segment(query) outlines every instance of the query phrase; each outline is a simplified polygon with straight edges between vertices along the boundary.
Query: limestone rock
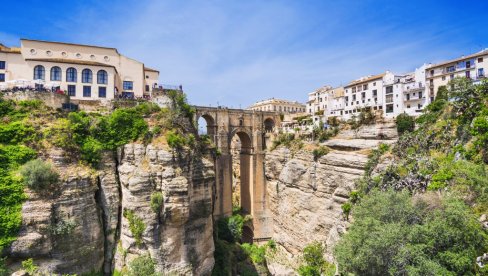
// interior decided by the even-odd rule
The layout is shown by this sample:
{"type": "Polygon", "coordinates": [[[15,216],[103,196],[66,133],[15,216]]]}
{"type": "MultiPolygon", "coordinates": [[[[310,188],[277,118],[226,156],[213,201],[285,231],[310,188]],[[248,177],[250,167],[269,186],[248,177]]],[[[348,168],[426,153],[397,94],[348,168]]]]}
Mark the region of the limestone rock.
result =
{"type": "Polygon", "coordinates": [[[189,275],[207,275],[211,273],[214,264],[213,253],[214,249],[212,227],[212,190],[214,179],[213,164],[201,157],[194,157],[187,153],[182,153],[181,160],[170,151],[150,145],[146,146],[139,144],[128,144],[119,153],[119,165],[118,169],[122,196],[121,204],[122,210],[130,210],[144,222],[145,229],[142,235],[142,242],[138,245],[134,236],[129,227],[129,221],[123,216],[121,220],[120,240],[115,257],[115,269],[120,270],[132,260],[141,255],[148,254],[155,260],[158,271],[166,274],[189,275]],[[150,208],[150,196],[155,191],[161,191],[164,196],[164,203],[160,217],[150,208]]]}
{"type": "Polygon", "coordinates": [[[301,151],[292,156],[287,149],[280,147],[266,154],[266,165],[267,191],[269,198],[270,209],[273,219],[273,238],[276,242],[278,247],[277,257],[270,261],[270,271],[276,270],[288,276],[289,268],[296,269],[299,264],[299,256],[306,245],[314,241],[322,241],[327,247],[326,257],[332,262],[332,248],[349,224],[343,218],[341,206],[347,200],[356,180],[363,174],[367,159],[367,155],[358,151],[339,151],[333,150],[315,161],[311,152],[301,151]]]}

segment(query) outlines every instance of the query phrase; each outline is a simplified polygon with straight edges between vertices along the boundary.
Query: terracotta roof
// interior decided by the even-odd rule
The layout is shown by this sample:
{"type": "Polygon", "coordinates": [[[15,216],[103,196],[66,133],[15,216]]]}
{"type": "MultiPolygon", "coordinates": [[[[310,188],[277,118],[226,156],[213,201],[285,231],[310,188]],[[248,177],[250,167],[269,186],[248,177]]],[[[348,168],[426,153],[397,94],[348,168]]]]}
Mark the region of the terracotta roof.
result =
{"type": "Polygon", "coordinates": [[[353,85],[355,85],[366,82],[371,81],[377,79],[379,79],[386,75],[386,73],[381,73],[383,74],[380,74],[368,77],[367,78],[358,80],[352,81],[347,85],[344,87],[349,87],[353,85]]]}
{"type": "Polygon", "coordinates": [[[79,60],[70,59],[54,58],[39,58],[37,59],[26,59],[26,61],[37,61],[44,62],[63,63],[72,64],[89,65],[94,66],[111,67],[116,68],[112,65],[106,64],[98,62],[79,60]]]}
{"type": "Polygon", "coordinates": [[[7,53],[15,53],[19,54],[21,53],[20,48],[14,47],[12,47],[10,48],[2,44],[0,44],[0,52],[7,53]]]}
{"type": "Polygon", "coordinates": [[[159,73],[159,71],[155,69],[154,69],[144,66],[144,71],[151,71],[159,73]]]}
{"type": "Polygon", "coordinates": [[[42,40],[28,39],[22,38],[19,40],[24,41],[30,41],[47,43],[64,44],[64,45],[79,46],[92,47],[104,49],[115,50],[118,54],[118,50],[116,48],[110,47],[99,46],[93,45],[84,44],[70,43],[64,42],[50,41],[42,40]]]}
{"type": "Polygon", "coordinates": [[[452,63],[467,59],[474,58],[485,55],[488,55],[488,50],[482,50],[484,51],[477,52],[477,53],[466,56],[451,60],[431,65],[428,69],[436,68],[442,66],[452,63]]]}

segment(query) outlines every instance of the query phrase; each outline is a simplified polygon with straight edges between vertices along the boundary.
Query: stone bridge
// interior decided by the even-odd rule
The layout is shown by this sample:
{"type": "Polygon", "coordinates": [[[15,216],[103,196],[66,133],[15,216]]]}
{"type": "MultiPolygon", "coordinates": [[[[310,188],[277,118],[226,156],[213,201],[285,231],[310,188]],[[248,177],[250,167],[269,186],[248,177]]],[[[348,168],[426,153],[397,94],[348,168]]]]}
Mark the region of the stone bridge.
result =
{"type": "Polygon", "coordinates": [[[230,216],[232,212],[232,199],[233,173],[231,145],[233,139],[240,139],[240,201],[242,212],[252,215],[252,223],[247,224],[243,230],[243,240],[247,242],[264,240],[271,237],[272,223],[268,209],[268,199],[266,193],[266,183],[264,167],[265,155],[265,149],[270,146],[273,129],[280,124],[280,117],[278,113],[247,110],[195,106],[196,112],[196,123],[200,118],[204,118],[207,124],[207,132],[221,153],[215,160],[216,186],[214,200],[214,217],[230,216]]]}

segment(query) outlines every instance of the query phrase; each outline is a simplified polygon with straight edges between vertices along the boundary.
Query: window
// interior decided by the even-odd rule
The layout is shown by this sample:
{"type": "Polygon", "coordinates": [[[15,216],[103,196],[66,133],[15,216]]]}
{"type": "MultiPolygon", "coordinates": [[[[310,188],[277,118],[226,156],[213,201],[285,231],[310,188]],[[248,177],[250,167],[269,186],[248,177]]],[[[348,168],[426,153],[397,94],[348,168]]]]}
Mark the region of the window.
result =
{"type": "Polygon", "coordinates": [[[373,86],[376,86],[376,82],[373,82],[373,86]]]}
{"type": "Polygon", "coordinates": [[[470,71],[467,71],[465,72],[466,78],[470,79],[471,78],[470,75],[470,71]]]}
{"type": "Polygon", "coordinates": [[[89,69],[84,69],[82,72],[82,83],[92,83],[92,71],[89,69]]]}
{"type": "Polygon", "coordinates": [[[363,85],[363,90],[367,90],[368,88],[368,84],[364,84],[366,85],[363,85]]]}
{"type": "Polygon", "coordinates": [[[356,99],[356,95],[353,95],[352,98],[353,101],[357,100],[356,99]]]}
{"type": "Polygon", "coordinates": [[[390,94],[393,93],[393,86],[387,86],[386,89],[386,94],[390,94]]]}
{"type": "Polygon", "coordinates": [[[454,78],[454,74],[451,74],[450,76],[450,80],[453,80],[454,78]]]}
{"type": "Polygon", "coordinates": [[[420,104],[418,104],[418,109],[421,109],[422,107],[422,105],[420,104]]]}
{"type": "Polygon", "coordinates": [[[150,89],[149,85],[145,85],[145,91],[148,92],[150,91],[150,89]]]}
{"type": "Polygon", "coordinates": [[[362,92],[361,95],[363,99],[367,96],[366,95],[365,92],[362,92]]]}
{"type": "Polygon", "coordinates": [[[100,84],[107,84],[108,82],[108,75],[106,71],[104,70],[99,70],[97,73],[97,83],[100,84]]]}
{"type": "Polygon", "coordinates": [[[76,85],[69,85],[67,86],[68,90],[68,95],[71,96],[76,96],[76,85]]]}
{"type": "Polygon", "coordinates": [[[101,98],[106,98],[106,87],[99,87],[98,90],[98,97],[101,98]]]}
{"type": "Polygon", "coordinates": [[[410,108],[410,105],[407,105],[407,108],[410,108]]]}
{"type": "Polygon", "coordinates": [[[77,82],[77,71],[76,69],[71,67],[72,68],[68,68],[66,72],[66,81],[69,82],[77,82]]]}
{"type": "Polygon", "coordinates": [[[45,69],[42,65],[38,65],[34,67],[34,80],[45,80],[45,69]]]}
{"type": "Polygon", "coordinates": [[[51,68],[50,75],[50,80],[53,81],[61,81],[61,68],[57,66],[55,66],[51,68]]]}
{"type": "Polygon", "coordinates": [[[422,98],[422,92],[419,92],[419,99],[422,98]]]}
{"type": "Polygon", "coordinates": [[[4,73],[0,73],[0,82],[5,82],[5,74],[4,73]]]}
{"type": "Polygon", "coordinates": [[[376,97],[377,95],[377,90],[373,90],[372,93],[373,91],[373,96],[376,97]]]}
{"type": "Polygon", "coordinates": [[[352,89],[352,93],[355,93],[356,91],[356,87],[353,87],[352,89]]]}
{"type": "Polygon", "coordinates": [[[4,61],[0,61],[0,69],[5,69],[6,67],[6,62],[4,61]]]}
{"type": "Polygon", "coordinates": [[[446,77],[444,76],[442,76],[442,80],[445,81],[446,77]]]}
{"type": "Polygon", "coordinates": [[[450,66],[446,68],[446,71],[449,72],[454,72],[455,71],[455,67],[454,66],[450,66]]]}
{"type": "Polygon", "coordinates": [[[466,61],[466,68],[471,68],[471,61],[466,61]]]}
{"type": "Polygon", "coordinates": [[[483,57],[479,57],[481,58],[478,58],[478,63],[484,62],[483,61],[483,57]]]}
{"type": "Polygon", "coordinates": [[[91,86],[83,86],[83,97],[91,97],[91,86]]]}
{"type": "Polygon", "coordinates": [[[123,90],[133,90],[133,82],[131,81],[123,81],[123,90]]]}
{"type": "Polygon", "coordinates": [[[408,94],[406,95],[407,101],[410,100],[410,94],[408,94]]]}
{"type": "Polygon", "coordinates": [[[392,113],[394,110],[394,105],[392,104],[388,104],[390,105],[386,105],[386,113],[392,113]]]}
{"type": "Polygon", "coordinates": [[[393,95],[386,95],[386,103],[390,103],[393,102],[393,95]]]}
{"type": "Polygon", "coordinates": [[[478,71],[478,77],[484,77],[484,68],[479,68],[478,71]]]}

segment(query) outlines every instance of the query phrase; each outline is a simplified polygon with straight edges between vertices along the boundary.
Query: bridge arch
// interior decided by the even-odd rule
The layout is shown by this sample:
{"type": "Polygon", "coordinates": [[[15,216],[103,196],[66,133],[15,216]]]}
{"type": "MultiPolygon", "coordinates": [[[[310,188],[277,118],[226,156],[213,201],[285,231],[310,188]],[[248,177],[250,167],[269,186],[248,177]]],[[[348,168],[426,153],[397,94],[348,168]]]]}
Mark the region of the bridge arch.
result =
{"type": "MultiPolygon", "coordinates": [[[[240,144],[238,161],[239,163],[239,185],[238,189],[239,193],[238,197],[241,210],[244,214],[252,214],[252,186],[253,172],[252,168],[253,152],[252,138],[251,133],[244,128],[238,128],[229,135],[231,144],[234,138],[238,137],[240,144]]],[[[234,186],[234,182],[230,184],[234,186]]]]}
{"type": "Polygon", "coordinates": [[[205,122],[206,128],[205,130],[207,135],[208,135],[213,139],[214,139],[216,132],[216,123],[214,117],[207,113],[205,113],[197,117],[196,120],[197,122],[199,134],[200,134],[200,130],[202,119],[205,122]]]}
{"type": "Polygon", "coordinates": [[[264,124],[264,128],[265,132],[273,132],[273,131],[275,127],[275,121],[271,118],[266,118],[263,123],[264,124]]]}

